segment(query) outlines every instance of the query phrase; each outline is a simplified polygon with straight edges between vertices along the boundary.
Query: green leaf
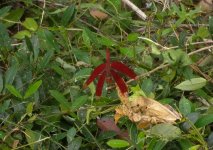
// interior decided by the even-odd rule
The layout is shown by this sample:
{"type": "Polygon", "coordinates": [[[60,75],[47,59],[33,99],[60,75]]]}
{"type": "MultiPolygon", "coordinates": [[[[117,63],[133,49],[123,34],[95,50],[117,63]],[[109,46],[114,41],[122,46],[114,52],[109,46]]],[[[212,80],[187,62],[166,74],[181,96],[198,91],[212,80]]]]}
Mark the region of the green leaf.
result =
{"type": "Polygon", "coordinates": [[[75,7],[76,6],[72,5],[68,7],[65,11],[62,17],[61,24],[64,26],[68,26],[69,24],[73,19],[75,15],[75,7]]]}
{"type": "Polygon", "coordinates": [[[115,46],[116,44],[113,40],[107,37],[103,36],[102,37],[98,37],[98,42],[100,45],[110,47],[111,46],[115,46]]]}
{"type": "Polygon", "coordinates": [[[210,114],[203,116],[198,119],[195,124],[195,126],[199,128],[202,127],[203,127],[213,122],[213,114],[210,114]]]}
{"type": "Polygon", "coordinates": [[[0,40],[1,38],[0,43],[0,51],[7,51],[11,50],[12,46],[11,48],[11,40],[8,33],[6,28],[5,25],[4,26],[1,22],[0,25],[0,40]]]}
{"type": "Polygon", "coordinates": [[[0,114],[4,113],[9,107],[11,100],[7,100],[3,102],[4,103],[0,105],[0,114]]]}
{"type": "Polygon", "coordinates": [[[49,63],[51,59],[54,54],[54,52],[52,51],[47,51],[40,62],[39,62],[38,66],[38,70],[41,70],[48,66],[49,63]]]}
{"type": "Polygon", "coordinates": [[[24,22],[22,24],[24,27],[32,31],[36,31],[38,29],[38,25],[36,21],[32,18],[26,18],[24,22]]]}
{"type": "Polygon", "coordinates": [[[48,31],[50,30],[43,29],[39,29],[37,33],[38,37],[40,41],[40,47],[46,50],[47,51],[54,51],[59,52],[59,46],[57,42],[56,43],[56,39],[52,33],[53,32],[48,31]]]}
{"type": "Polygon", "coordinates": [[[132,34],[128,34],[127,39],[128,41],[133,42],[137,40],[139,36],[139,34],[137,33],[130,33],[132,34]]]}
{"type": "Polygon", "coordinates": [[[64,96],[64,95],[59,92],[55,90],[51,90],[49,91],[51,95],[52,96],[64,107],[68,109],[70,109],[70,106],[69,108],[70,104],[69,105],[68,101],[64,96]]]}
{"type": "Polygon", "coordinates": [[[33,109],[34,103],[35,102],[31,102],[27,105],[26,112],[28,115],[28,116],[32,116],[33,109]]]}
{"type": "Polygon", "coordinates": [[[179,102],[179,109],[182,114],[186,116],[188,114],[191,112],[191,102],[187,99],[184,97],[183,96],[179,102]]]}
{"type": "Polygon", "coordinates": [[[199,89],[205,86],[207,82],[206,79],[202,78],[192,78],[192,79],[184,81],[176,86],[175,88],[179,89],[183,91],[191,91],[199,89]]]}
{"type": "Polygon", "coordinates": [[[83,29],[82,35],[83,41],[85,45],[89,48],[91,47],[91,44],[90,39],[86,31],[84,30],[83,29]]]}
{"type": "Polygon", "coordinates": [[[72,139],[74,140],[70,142],[68,146],[68,150],[79,150],[81,146],[82,140],[82,138],[80,137],[76,137],[78,138],[72,139]]]}
{"type": "Polygon", "coordinates": [[[88,98],[87,96],[82,96],[78,97],[78,98],[73,101],[75,102],[72,102],[72,104],[71,108],[75,110],[76,109],[77,109],[87,102],[88,98]]]}
{"type": "Polygon", "coordinates": [[[151,128],[151,132],[149,132],[153,135],[165,140],[169,140],[168,141],[178,138],[181,134],[181,130],[177,127],[173,125],[166,123],[161,123],[163,124],[158,124],[154,126],[151,128]]]}
{"type": "Polygon", "coordinates": [[[23,30],[18,32],[13,36],[13,37],[20,40],[25,38],[26,37],[31,37],[31,33],[27,30],[23,30]]]}
{"type": "Polygon", "coordinates": [[[125,141],[126,140],[113,139],[111,141],[110,139],[107,143],[107,145],[113,148],[123,148],[129,146],[129,142],[125,141]]]}
{"type": "Polygon", "coordinates": [[[73,141],[74,138],[76,134],[76,129],[73,127],[67,131],[67,141],[69,144],[72,140],[73,141]]]}
{"type": "Polygon", "coordinates": [[[197,36],[199,36],[201,38],[205,38],[209,36],[209,31],[207,27],[201,27],[203,26],[199,27],[198,31],[197,32],[197,36]]]}
{"type": "Polygon", "coordinates": [[[10,93],[17,97],[22,99],[22,96],[20,92],[16,89],[15,88],[13,85],[7,84],[6,87],[10,93]]]}
{"type": "Polygon", "coordinates": [[[24,99],[28,98],[37,91],[41,84],[42,84],[42,80],[40,80],[30,85],[25,93],[24,98],[24,99]]]}
{"type": "Polygon", "coordinates": [[[0,131],[0,139],[3,140],[4,136],[5,138],[6,133],[2,131],[0,131]]]}
{"type": "Polygon", "coordinates": [[[6,6],[0,9],[0,17],[4,17],[10,10],[12,7],[10,6],[6,6]]]}
{"type": "Polygon", "coordinates": [[[130,58],[133,58],[134,56],[134,50],[133,49],[121,47],[120,50],[121,54],[122,54],[130,58]]]}
{"type": "Polygon", "coordinates": [[[164,62],[166,62],[173,65],[178,65],[182,67],[186,66],[191,64],[192,62],[188,55],[183,51],[181,49],[175,50],[171,49],[173,50],[169,50],[163,53],[164,62]]]}
{"type": "Polygon", "coordinates": [[[12,84],[17,73],[18,69],[18,64],[14,64],[10,67],[9,67],[5,74],[5,83],[4,81],[5,85],[8,84],[12,84]]]}
{"type": "Polygon", "coordinates": [[[10,12],[4,19],[11,21],[10,22],[6,22],[3,24],[5,24],[7,28],[15,24],[15,22],[19,22],[24,13],[24,9],[20,8],[16,9],[11,11],[10,12]]]}
{"type": "Polygon", "coordinates": [[[23,132],[27,133],[25,135],[28,143],[31,149],[38,149],[38,143],[35,143],[38,141],[43,138],[45,138],[38,132],[36,132],[32,130],[28,129],[27,129],[23,132]],[[32,144],[33,143],[35,144],[32,144]]]}

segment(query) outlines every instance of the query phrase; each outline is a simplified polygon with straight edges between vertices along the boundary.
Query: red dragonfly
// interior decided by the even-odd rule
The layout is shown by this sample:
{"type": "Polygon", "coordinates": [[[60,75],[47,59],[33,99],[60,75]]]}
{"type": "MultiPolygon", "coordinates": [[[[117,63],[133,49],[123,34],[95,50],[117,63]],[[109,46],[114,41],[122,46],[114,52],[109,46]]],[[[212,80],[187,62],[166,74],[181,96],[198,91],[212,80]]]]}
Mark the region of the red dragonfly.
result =
{"type": "Polygon", "coordinates": [[[105,80],[108,81],[113,79],[122,93],[126,93],[128,90],[127,86],[123,79],[120,77],[120,73],[122,73],[133,79],[136,79],[137,76],[135,72],[124,64],[118,61],[110,61],[110,53],[108,49],[106,51],[106,62],[97,66],[91,74],[87,81],[85,83],[83,87],[86,88],[97,76],[98,78],[98,82],[96,86],[96,96],[101,96],[103,87],[105,80]]]}

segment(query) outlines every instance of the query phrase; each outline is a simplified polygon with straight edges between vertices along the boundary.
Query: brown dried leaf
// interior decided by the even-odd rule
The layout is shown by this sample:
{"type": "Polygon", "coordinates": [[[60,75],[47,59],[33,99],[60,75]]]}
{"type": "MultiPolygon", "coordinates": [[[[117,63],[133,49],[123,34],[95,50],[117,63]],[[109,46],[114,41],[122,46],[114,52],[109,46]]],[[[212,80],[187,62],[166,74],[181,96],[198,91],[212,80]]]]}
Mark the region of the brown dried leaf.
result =
{"type": "Polygon", "coordinates": [[[128,140],[129,138],[128,131],[124,131],[124,132],[118,127],[113,119],[114,118],[100,118],[102,119],[97,119],[97,123],[96,121],[98,127],[103,131],[114,131],[118,136],[119,137],[122,139],[128,140]]]}
{"type": "MultiPolygon", "coordinates": [[[[149,98],[147,98],[140,96],[135,96],[128,98],[128,96],[126,95],[121,95],[119,91],[118,92],[118,94],[123,104],[119,106],[115,109],[116,113],[114,117],[116,122],[123,116],[127,116],[130,120],[137,123],[139,128],[143,128],[148,126],[152,124],[163,123],[169,123],[174,124],[176,120],[180,120],[182,116],[177,112],[170,106],[165,106],[160,103],[159,102],[149,98]]],[[[119,90],[118,88],[116,89],[119,90]]]]}
{"type": "Polygon", "coordinates": [[[107,14],[101,11],[96,9],[92,9],[91,11],[90,9],[90,15],[96,19],[103,20],[104,20],[109,16],[107,14]]]}

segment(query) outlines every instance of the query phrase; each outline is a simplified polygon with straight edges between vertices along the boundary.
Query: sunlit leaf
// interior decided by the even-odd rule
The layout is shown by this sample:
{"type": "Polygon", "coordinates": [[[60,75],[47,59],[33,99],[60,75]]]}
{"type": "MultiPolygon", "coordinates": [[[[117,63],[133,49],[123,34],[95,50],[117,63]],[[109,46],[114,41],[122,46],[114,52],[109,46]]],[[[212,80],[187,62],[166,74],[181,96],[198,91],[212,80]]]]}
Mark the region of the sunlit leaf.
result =
{"type": "Polygon", "coordinates": [[[24,98],[24,99],[28,98],[37,91],[41,84],[42,84],[42,80],[40,80],[30,85],[25,93],[24,98]]]}
{"type": "Polygon", "coordinates": [[[36,21],[32,18],[26,18],[24,22],[22,24],[24,27],[32,31],[36,31],[38,29],[38,25],[36,21]]]}
{"type": "Polygon", "coordinates": [[[108,145],[113,148],[121,148],[128,147],[130,145],[129,142],[125,141],[126,140],[113,139],[111,141],[110,139],[107,143],[107,145],[108,145]]]}
{"type": "Polygon", "coordinates": [[[167,140],[172,140],[179,137],[181,134],[181,130],[177,127],[173,125],[165,123],[161,124],[158,124],[152,127],[151,130],[151,134],[159,137],[160,138],[167,140]]]}
{"type": "Polygon", "coordinates": [[[19,98],[22,98],[22,96],[20,92],[12,85],[7,84],[6,87],[9,92],[15,96],[19,98]]]}
{"type": "Polygon", "coordinates": [[[199,89],[205,86],[207,82],[206,79],[202,78],[192,78],[192,79],[184,81],[176,86],[175,88],[179,89],[183,91],[191,91],[199,89]]]}

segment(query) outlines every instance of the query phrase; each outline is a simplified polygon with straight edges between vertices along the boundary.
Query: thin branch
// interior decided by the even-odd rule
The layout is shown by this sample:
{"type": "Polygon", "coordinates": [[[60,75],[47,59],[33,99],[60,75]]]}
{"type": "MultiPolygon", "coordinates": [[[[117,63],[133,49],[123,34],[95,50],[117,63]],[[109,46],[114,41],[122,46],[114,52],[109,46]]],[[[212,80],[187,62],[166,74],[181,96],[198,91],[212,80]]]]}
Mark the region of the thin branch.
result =
{"type": "Polygon", "coordinates": [[[146,20],[147,17],[145,13],[142,11],[134,4],[129,0],[123,0],[121,1],[125,4],[134,11],[135,11],[138,16],[139,17],[144,20],[146,20]]]}
{"type": "Polygon", "coordinates": [[[43,0],[43,9],[41,18],[40,23],[40,27],[42,24],[45,12],[46,4],[46,0],[43,0]]]}
{"type": "Polygon", "coordinates": [[[213,45],[205,47],[204,47],[189,53],[188,55],[190,56],[195,54],[206,50],[211,50],[209,49],[213,48],[213,45]]]}

